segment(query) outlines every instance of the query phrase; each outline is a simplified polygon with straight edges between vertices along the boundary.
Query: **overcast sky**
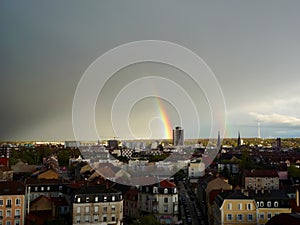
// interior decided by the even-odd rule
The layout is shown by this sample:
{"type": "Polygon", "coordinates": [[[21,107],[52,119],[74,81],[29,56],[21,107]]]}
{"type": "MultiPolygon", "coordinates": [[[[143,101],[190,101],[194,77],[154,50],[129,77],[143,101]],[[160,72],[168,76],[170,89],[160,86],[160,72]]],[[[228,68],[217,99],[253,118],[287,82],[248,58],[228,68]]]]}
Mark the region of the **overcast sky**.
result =
{"type": "MultiPolygon", "coordinates": [[[[74,140],[72,124],[72,104],[76,88],[83,74],[91,63],[107,51],[125,43],[142,40],[161,40],[176,43],[193,51],[203,59],[214,73],[223,91],[227,110],[226,137],[236,137],[239,129],[243,137],[257,137],[257,121],[261,122],[261,137],[298,137],[300,132],[300,22],[300,1],[254,1],[173,1],[140,1],[13,1],[9,0],[0,2],[0,71],[1,75],[0,80],[0,140],[74,140]]],[[[143,101],[133,109],[130,119],[134,124],[134,117],[139,118],[147,112],[156,110],[151,101],[143,101]],[[142,107],[143,103],[150,107],[142,107]]],[[[100,124],[101,135],[109,137],[115,135],[110,129],[101,127],[101,120],[110,121],[101,117],[96,119],[100,124]]],[[[147,122],[151,121],[150,128],[160,129],[164,124],[153,122],[156,113],[148,113],[147,122]]],[[[165,106],[169,111],[170,121],[180,118],[166,102],[165,106]]],[[[184,127],[187,131],[187,137],[195,138],[194,126],[184,127]]],[[[133,123],[134,130],[141,132],[133,123]]],[[[131,68],[131,73],[135,73],[135,69],[131,68]]],[[[109,90],[104,97],[109,97],[109,90]]],[[[147,136],[147,131],[141,137],[147,136]]],[[[206,137],[205,131],[201,136],[206,137]]]]}

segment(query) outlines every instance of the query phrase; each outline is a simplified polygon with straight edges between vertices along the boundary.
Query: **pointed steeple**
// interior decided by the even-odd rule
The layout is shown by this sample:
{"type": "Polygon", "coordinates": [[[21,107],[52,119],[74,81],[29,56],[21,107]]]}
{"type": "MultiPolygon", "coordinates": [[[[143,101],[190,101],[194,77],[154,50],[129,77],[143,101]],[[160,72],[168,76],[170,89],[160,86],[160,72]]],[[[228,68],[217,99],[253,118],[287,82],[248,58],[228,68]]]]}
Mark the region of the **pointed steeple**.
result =
{"type": "Polygon", "coordinates": [[[240,131],[238,131],[238,137],[237,144],[239,148],[241,145],[240,131]]]}

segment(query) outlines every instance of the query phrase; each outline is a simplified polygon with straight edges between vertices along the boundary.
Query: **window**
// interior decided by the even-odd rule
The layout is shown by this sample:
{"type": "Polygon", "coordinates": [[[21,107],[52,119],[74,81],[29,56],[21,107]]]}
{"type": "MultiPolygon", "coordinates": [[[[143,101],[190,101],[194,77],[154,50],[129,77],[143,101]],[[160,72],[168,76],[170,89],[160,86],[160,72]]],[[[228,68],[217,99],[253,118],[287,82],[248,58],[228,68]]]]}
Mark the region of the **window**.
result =
{"type": "Polygon", "coordinates": [[[164,205],[164,212],[168,212],[168,205],[164,205]]]}
{"type": "Polygon", "coordinates": [[[237,214],[237,219],[238,221],[242,221],[243,219],[243,215],[241,214],[237,214]]]}
{"type": "Polygon", "coordinates": [[[47,191],[50,191],[50,186],[48,186],[47,189],[47,191]]]}
{"type": "Polygon", "coordinates": [[[164,198],[164,203],[168,203],[168,198],[164,198]]]}
{"type": "Polygon", "coordinates": [[[247,218],[249,222],[250,221],[253,221],[253,214],[248,214],[247,218]]]}
{"type": "Polygon", "coordinates": [[[278,201],[275,201],[274,203],[274,207],[278,207],[278,201]]]}
{"type": "Polygon", "coordinates": [[[11,225],[11,221],[6,221],[6,225],[11,225]]]}
{"type": "Polygon", "coordinates": [[[227,209],[230,210],[232,210],[232,204],[230,203],[227,204],[227,209]]]}
{"type": "Polygon", "coordinates": [[[252,204],[250,203],[247,204],[247,209],[250,210],[252,210],[252,204]]]}
{"type": "Polygon", "coordinates": [[[271,207],[271,201],[268,201],[267,203],[267,207],[271,207]]]}
{"type": "Polygon", "coordinates": [[[11,207],[12,205],[12,200],[11,199],[7,199],[6,202],[6,207],[11,207]]]}
{"type": "Polygon", "coordinates": [[[113,221],[115,221],[115,216],[112,216],[111,219],[113,221]]]}
{"type": "Polygon", "coordinates": [[[260,207],[264,207],[264,202],[262,200],[259,205],[260,207]]]}
{"type": "Polygon", "coordinates": [[[115,201],[115,196],[112,196],[112,201],[115,201]]]}
{"type": "Polygon", "coordinates": [[[99,216],[98,215],[94,215],[94,222],[98,222],[99,220],[99,216]]]}
{"type": "Polygon", "coordinates": [[[11,217],[11,210],[6,210],[6,217],[11,217]]]}
{"type": "Polygon", "coordinates": [[[264,216],[265,218],[264,213],[260,213],[259,218],[262,220],[264,220],[264,216]]]}
{"type": "Polygon", "coordinates": [[[41,191],[44,191],[44,187],[41,187],[41,191]]]}
{"type": "Polygon", "coordinates": [[[21,199],[20,198],[16,198],[15,203],[15,205],[20,206],[21,204],[21,199]]]}
{"type": "Polygon", "coordinates": [[[166,187],[164,190],[164,194],[168,194],[168,189],[166,187]]]}
{"type": "Polygon", "coordinates": [[[3,199],[0,199],[0,206],[3,206],[3,199]]]}
{"type": "Polygon", "coordinates": [[[86,197],[86,202],[89,202],[89,197],[86,197]]]}
{"type": "Polygon", "coordinates": [[[77,202],[80,203],[81,199],[79,198],[78,197],[77,202]]]}
{"type": "Polygon", "coordinates": [[[107,212],[107,207],[103,207],[103,211],[106,212],[107,212]]]}
{"type": "Polygon", "coordinates": [[[175,187],[174,189],[174,193],[176,194],[177,193],[177,189],[175,187]]]}
{"type": "Polygon", "coordinates": [[[80,213],[80,207],[77,207],[77,213],[80,213]]]}
{"type": "Polygon", "coordinates": [[[86,206],[85,209],[85,213],[89,213],[90,211],[90,210],[89,206],[86,206]]]}
{"type": "Polygon", "coordinates": [[[113,204],[111,207],[111,211],[115,211],[115,206],[113,204]]]}
{"type": "Polygon", "coordinates": [[[272,217],[272,213],[268,212],[267,214],[267,218],[270,219],[272,217]]]}
{"type": "Polygon", "coordinates": [[[153,193],[158,193],[158,188],[156,187],[153,188],[153,193]]]}
{"type": "Polygon", "coordinates": [[[238,205],[238,210],[242,210],[242,204],[240,202],[238,205]]]}
{"type": "Polygon", "coordinates": [[[20,220],[15,220],[15,225],[20,225],[20,220]]]}
{"type": "Polygon", "coordinates": [[[80,223],[80,216],[76,216],[76,223],[80,223]]]}
{"type": "Polygon", "coordinates": [[[106,203],[107,199],[107,196],[104,196],[104,200],[106,203]]]}
{"type": "Polygon", "coordinates": [[[62,186],[59,186],[59,190],[61,191],[62,190],[62,186]]]}
{"type": "Polygon", "coordinates": [[[20,209],[16,209],[15,212],[15,216],[20,216],[20,209]]]}
{"type": "Polygon", "coordinates": [[[103,216],[103,222],[106,222],[107,221],[107,217],[105,216],[103,216]]]}
{"type": "Polygon", "coordinates": [[[85,217],[85,222],[89,222],[88,223],[90,222],[90,217],[91,216],[87,215],[85,217]]]}
{"type": "Polygon", "coordinates": [[[36,191],[38,191],[38,187],[36,185],[35,190],[36,191]]]}
{"type": "Polygon", "coordinates": [[[232,219],[232,214],[227,214],[226,217],[227,221],[231,221],[232,219]]]}
{"type": "Polygon", "coordinates": [[[98,212],[99,211],[99,207],[98,206],[94,206],[94,212],[98,212]]]}

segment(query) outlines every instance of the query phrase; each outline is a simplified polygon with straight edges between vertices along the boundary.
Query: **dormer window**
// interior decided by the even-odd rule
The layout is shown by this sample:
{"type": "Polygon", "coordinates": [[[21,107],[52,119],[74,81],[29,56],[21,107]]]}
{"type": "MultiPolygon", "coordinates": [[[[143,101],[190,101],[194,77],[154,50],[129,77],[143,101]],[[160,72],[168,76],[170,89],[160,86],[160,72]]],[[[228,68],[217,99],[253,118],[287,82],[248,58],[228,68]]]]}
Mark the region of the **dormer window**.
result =
{"type": "Polygon", "coordinates": [[[259,206],[262,207],[264,207],[264,203],[265,202],[261,201],[259,206]]]}
{"type": "Polygon", "coordinates": [[[153,188],[153,193],[158,193],[158,188],[156,187],[153,188]]]}
{"type": "Polygon", "coordinates": [[[104,196],[104,200],[106,203],[107,199],[107,196],[104,196]]]}
{"type": "Polygon", "coordinates": [[[98,196],[95,197],[95,202],[98,202],[98,196]]]}
{"type": "Polygon", "coordinates": [[[168,194],[168,189],[166,187],[164,190],[164,194],[168,194]]]}
{"type": "Polygon", "coordinates": [[[115,201],[115,196],[112,196],[112,201],[115,201]]]}
{"type": "Polygon", "coordinates": [[[79,198],[77,198],[77,202],[80,203],[81,199],[79,198]]]}
{"type": "Polygon", "coordinates": [[[174,193],[176,194],[177,193],[177,189],[175,187],[174,189],[174,193]]]}
{"type": "Polygon", "coordinates": [[[278,205],[278,201],[275,201],[274,203],[274,207],[278,207],[279,203],[278,205]]]}
{"type": "Polygon", "coordinates": [[[267,207],[271,207],[271,201],[268,201],[267,203],[267,207]]]}
{"type": "Polygon", "coordinates": [[[86,197],[86,202],[89,202],[89,197],[86,197]]]}

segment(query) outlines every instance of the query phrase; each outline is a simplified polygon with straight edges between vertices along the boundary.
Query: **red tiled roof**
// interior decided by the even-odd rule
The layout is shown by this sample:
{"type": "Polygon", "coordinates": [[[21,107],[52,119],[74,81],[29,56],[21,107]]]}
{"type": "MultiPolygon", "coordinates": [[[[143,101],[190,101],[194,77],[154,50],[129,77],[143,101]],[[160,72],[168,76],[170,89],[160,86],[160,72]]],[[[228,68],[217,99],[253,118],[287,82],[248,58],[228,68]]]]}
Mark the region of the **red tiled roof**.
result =
{"type": "Polygon", "coordinates": [[[167,188],[176,187],[176,184],[167,180],[164,180],[160,181],[160,186],[164,188],[167,188]]]}

